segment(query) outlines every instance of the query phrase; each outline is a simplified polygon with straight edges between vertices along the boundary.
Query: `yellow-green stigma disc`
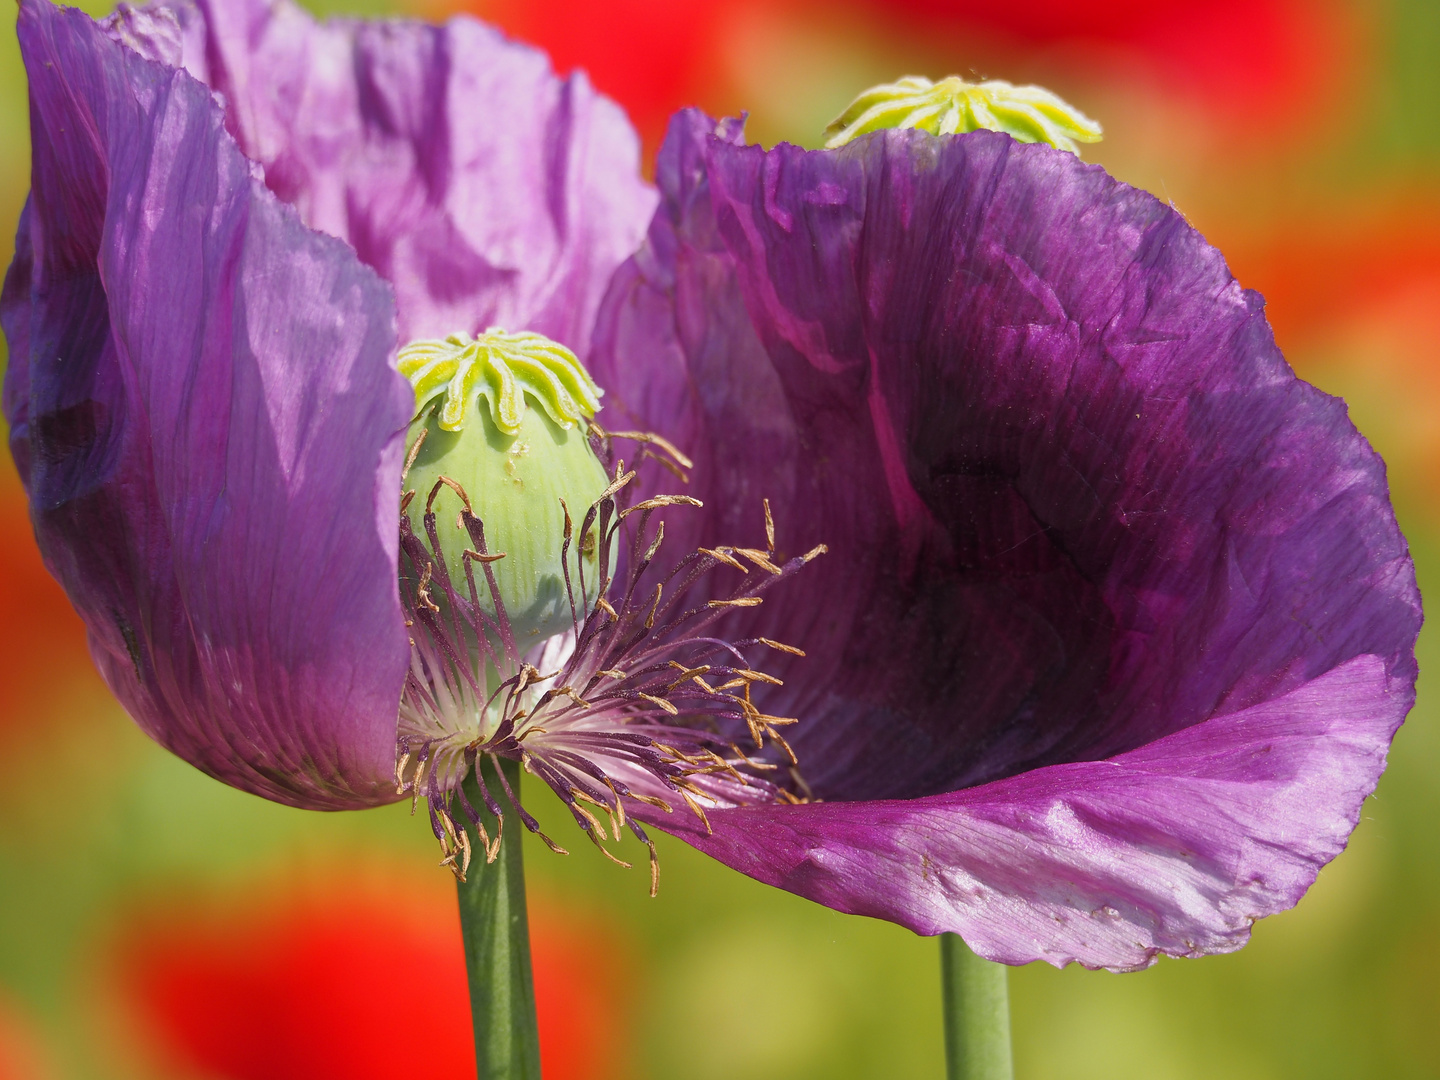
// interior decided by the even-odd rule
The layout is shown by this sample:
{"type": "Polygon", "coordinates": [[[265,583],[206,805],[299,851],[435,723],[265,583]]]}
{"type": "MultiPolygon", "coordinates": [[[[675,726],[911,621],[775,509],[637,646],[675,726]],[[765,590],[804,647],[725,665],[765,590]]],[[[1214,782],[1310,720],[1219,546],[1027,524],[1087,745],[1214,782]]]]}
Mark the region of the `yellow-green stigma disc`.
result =
{"type": "Polygon", "coordinates": [[[1078,154],[1078,143],[1095,143],[1102,138],[1101,126],[1051,92],[1038,86],[1018,86],[997,79],[972,84],[953,75],[936,83],[922,76],[906,76],[894,83],[878,85],[860,94],[826,130],[828,150],[838,148],[866,133],[884,129],[920,129],[936,135],[958,134],[983,129],[1005,132],[1020,142],[1040,142],[1078,154]]]}
{"type": "MultiPolygon", "coordinates": [[[[483,524],[488,552],[505,554],[490,566],[520,649],[571,627],[571,610],[561,560],[567,506],[575,529],[567,559],[576,607],[582,615],[595,596],[599,573],[594,529],[584,538],[578,532],[586,511],[607,486],[608,478],[590,446],[585,422],[597,412],[601,393],[572,351],[538,334],[511,334],[494,328],[474,339],[459,333],[442,340],[417,342],[399,351],[399,370],[416,386],[417,412],[406,437],[412,460],[403,487],[414,492],[408,512],[419,534],[427,500],[440,482],[434,505],[450,579],[465,591],[463,554],[470,540],[454,526],[461,504],[460,495],[439,480],[442,476],[461,486],[483,524]]],[[[475,567],[482,606],[495,615],[480,569],[475,567]]]]}

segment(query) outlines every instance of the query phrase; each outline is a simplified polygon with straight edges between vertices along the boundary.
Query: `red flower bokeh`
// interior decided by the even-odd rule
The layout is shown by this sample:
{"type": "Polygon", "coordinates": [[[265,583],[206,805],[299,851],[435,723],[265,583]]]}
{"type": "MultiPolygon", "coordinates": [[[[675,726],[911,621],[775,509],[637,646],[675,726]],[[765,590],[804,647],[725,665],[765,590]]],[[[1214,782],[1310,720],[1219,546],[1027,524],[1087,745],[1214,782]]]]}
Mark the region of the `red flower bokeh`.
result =
{"type": "Polygon", "coordinates": [[[1343,200],[1262,230],[1234,228],[1234,235],[1219,237],[1233,271],[1241,283],[1262,293],[1267,301],[1266,313],[1283,350],[1306,343],[1333,323],[1421,288],[1440,289],[1440,208],[1429,193],[1368,192],[1361,200],[1343,200]]]}
{"type": "Polygon", "coordinates": [[[1264,231],[1250,229],[1222,238],[1232,269],[1242,283],[1261,292],[1279,344],[1303,376],[1348,399],[1354,418],[1385,458],[1403,522],[1409,514],[1440,515],[1440,289],[1440,211],[1426,191],[1369,191],[1360,199],[1346,198],[1289,219],[1272,222],[1264,231]]]}
{"type": "Polygon", "coordinates": [[[39,1041],[32,1030],[32,1026],[19,1007],[11,1002],[4,994],[0,994],[0,1080],[45,1080],[52,1074],[44,1065],[39,1041]]]}
{"type": "MultiPolygon", "coordinates": [[[[1317,102],[1332,94],[1345,58],[1354,48],[1354,27],[1336,0],[1033,0],[1017,5],[989,0],[852,0],[838,9],[853,21],[872,23],[893,48],[911,38],[928,56],[943,53],[952,43],[957,67],[975,60],[970,51],[977,34],[1009,44],[1019,53],[1059,47],[1102,79],[1116,64],[1145,70],[1159,87],[1188,98],[1234,132],[1273,136],[1294,114],[1324,114],[1317,102]]],[[[599,89],[623,103],[653,152],[670,113],[694,103],[715,112],[733,109],[726,85],[726,32],[744,13],[785,11],[792,19],[812,19],[818,27],[835,16],[836,6],[812,0],[514,0],[416,0],[429,10],[468,10],[547,50],[561,72],[583,66],[599,89]]],[[[938,76],[952,72],[913,72],[938,76]]]]}
{"type": "Polygon", "coordinates": [[[990,0],[868,0],[873,4],[942,27],[964,26],[1000,32],[1024,47],[1071,45],[1100,49],[1097,61],[1121,49],[1148,67],[1161,82],[1234,115],[1227,119],[1264,125],[1274,124],[1273,110],[1290,111],[1329,77],[1340,45],[1342,13],[1334,3],[1305,0],[1033,0],[1018,4],[998,4],[990,0]]]}
{"type": "Polygon", "coordinates": [[[716,80],[718,21],[722,13],[754,0],[600,0],[440,0],[441,6],[470,11],[497,24],[516,37],[545,48],[560,73],[583,67],[601,91],[621,102],[653,151],[671,112],[682,106],[705,102],[708,87],[716,80]]]}
{"type": "MultiPolygon", "coordinates": [[[[396,1076],[422,1075],[432,1080],[473,1080],[475,1065],[458,918],[451,890],[358,887],[338,876],[320,890],[284,891],[259,905],[167,908],[134,920],[118,949],[117,980],[127,1021],[136,1027],[145,1053],[174,1076],[203,1075],[214,1080],[387,1080],[396,1076]]],[[[542,904],[532,915],[532,950],[543,1069],[546,1080],[604,1080],[619,1074],[617,963],[611,937],[583,917],[553,914],[542,904]]]]}
{"type": "Polygon", "coordinates": [[[48,720],[55,704],[54,686],[63,681],[81,680],[99,690],[102,684],[89,659],[84,626],[59,585],[45,569],[33,536],[22,487],[7,456],[0,468],[0,753],[9,752],[8,740],[48,720]]]}

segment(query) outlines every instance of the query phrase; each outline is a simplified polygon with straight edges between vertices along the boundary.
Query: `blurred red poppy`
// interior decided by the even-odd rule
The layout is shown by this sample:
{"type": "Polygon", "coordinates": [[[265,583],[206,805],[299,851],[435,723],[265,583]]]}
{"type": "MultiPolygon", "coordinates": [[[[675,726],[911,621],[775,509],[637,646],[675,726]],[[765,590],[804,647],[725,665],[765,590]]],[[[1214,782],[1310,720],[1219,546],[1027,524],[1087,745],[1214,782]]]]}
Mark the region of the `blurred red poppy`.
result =
{"type": "Polygon", "coordinates": [[[1073,45],[1089,49],[1097,63],[1108,63],[1118,48],[1149,69],[1159,82],[1226,113],[1227,122],[1271,126],[1275,110],[1289,113],[1333,77],[1337,55],[1343,50],[1344,13],[1335,3],[1304,0],[1033,0],[1020,4],[998,4],[990,0],[865,0],[871,6],[887,12],[903,12],[910,21],[948,29],[982,29],[1002,34],[1024,47],[1073,45]]]}
{"type": "MultiPolygon", "coordinates": [[[[1321,113],[1316,97],[1339,85],[1343,58],[1353,51],[1354,28],[1340,3],[1330,0],[1034,0],[1019,5],[989,0],[852,0],[840,8],[848,20],[874,23],[892,52],[910,37],[929,56],[953,41],[957,67],[976,60],[972,50],[977,33],[1031,52],[1037,47],[1066,49],[1096,69],[1112,70],[1117,59],[1147,71],[1158,83],[1218,114],[1228,131],[1276,134],[1278,114],[1321,113]]],[[[583,66],[599,88],[625,105],[652,151],[671,111],[691,103],[724,111],[728,104],[725,50],[735,47],[726,34],[749,11],[773,16],[779,9],[822,26],[836,17],[836,5],[810,0],[695,0],[683,4],[660,0],[416,0],[425,8],[468,10],[549,51],[560,71],[583,66]]]]}
{"type": "Polygon", "coordinates": [[[53,701],[56,681],[77,679],[99,688],[100,682],[89,659],[84,627],[62,590],[45,569],[33,536],[22,488],[8,457],[0,467],[0,746],[5,746],[7,734],[16,732],[23,723],[28,732],[47,717],[46,701],[53,701]]]}
{"type": "Polygon", "coordinates": [[[1260,231],[1245,229],[1223,239],[1231,267],[1241,282],[1266,296],[1267,314],[1282,348],[1303,376],[1348,400],[1353,418],[1387,460],[1391,487],[1404,512],[1440,515],[1440,216],[1429,193],[1370,192],[1361,199],[1344,199],[1260,231]]]}
{"type": "Polygon", "coordinates": [[[0,1080],[44,1080],[52,1074],[44,1067],[39,1040],[32,1029],[32,1025],[19,1007],[0,993],[0,1080]]]}
{"type": "MultiPolygon", "coordinates": [[[[1234,234],[1218,237],[1240,282],[1267,297],[1267,316],[1283,349],[1303,344],[1334,321],[1398,296],[1418,283],[1440,283],[1440,212],[1431,193],[1421,191],[1413,197],[1370,191],[1360,200],[1345,200],[1290,221],[1273,222],[1265,230],[1235,228],[1234,234]]],[[[1430,365],[1440,369],[1440,356],[1433,356],[1430,365]]],[[[1223,221],[1209,232],[1225,231],[1223,221]]]]}
{"type": "Polygon", "coordinates": [[[513,0],[440,0],[441,5],[469,11],[501,26],[520,39],[540,45],[549,52],[558,72],[583,67],[600,90],[620,101],[650,147],[656,146],[670,113],[683,106],[706,101],[706,89],[718,78],[716,53],[719,19],[724,13],[754,0],[608,0],[513,0]]]}
{"type": "MultiPolygon", "coordinates": [[[[174,1076],[203,1075],[214,1080],[382,1080],[403,1075],[422,1075],[432,1080],[469,1080],[475,1076],[469,1009],[458,922],[450,889],[367,889],[336,878],[327,888],[304,892],[286,891],[259,905],[167,908],[136,920],[119,951],[118,978],[125,1008],[152,1056],[174,1076]]],[[[544,1074],[548,1080],[602,1080],[616,1075],[619,996],[613,990],[616,964],[609,936],[578,915],[552,915],[542,906],[532,917],[533,961],[544,1074]]]]}

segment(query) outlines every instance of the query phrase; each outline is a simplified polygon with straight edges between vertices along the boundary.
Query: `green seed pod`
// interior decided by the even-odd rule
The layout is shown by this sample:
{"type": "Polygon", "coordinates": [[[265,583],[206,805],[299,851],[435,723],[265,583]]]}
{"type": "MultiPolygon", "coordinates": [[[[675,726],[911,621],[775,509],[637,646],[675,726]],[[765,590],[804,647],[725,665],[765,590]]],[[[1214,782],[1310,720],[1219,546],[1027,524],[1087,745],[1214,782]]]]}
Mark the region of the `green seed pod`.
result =
{"type": "Polygon", "coordinates": [[[1101,126],[1051,92],[1038,86],[1017,86],[999,79],[972,84],[953,75],[936,83],[922,76],[906,76],[894,83],[874,86],[857,97],[827,129],[826,149],[836,149],[871,131],[895,128],[923,130],[936,135],[960,134],[982,129],[1006,132],[1020,142],[1041,142],[1078,154],[1078,144],[1098,142],[1102,136],[1101,126]]]}
{"type": "MultiPolygon", "coordinates": [[[[455,525],[463,505],[461,494],[444,481],[457,485],[483,524],[488,552],[505,556],[490,564],[519,649],[571,628],[571,608],[561,561],[567,506],[573,521],[573,535],[567,560],[576,609],[582,614],[594,600],[600,576],[594,527],[584,538],[578,534],[586,511],[605,489],[609,480],[591,448],[584,423],[599,407],[600,391],[571,351],[541,336],[490,329],[476,339],[459,333],[441,341],[419,341],[400,350],[399,369],[416,386],[417,412],[406,438],[412,459],[403,487],[414,493],[407,511],[416,532],[423,535],[422,519],[431,495],[448,572],[457,589],[466,593],[464,553],[471,539],[455,525]]],[[[479,599],[493,617],[493,604],[482,573],[475,567],[479,599]]]]}

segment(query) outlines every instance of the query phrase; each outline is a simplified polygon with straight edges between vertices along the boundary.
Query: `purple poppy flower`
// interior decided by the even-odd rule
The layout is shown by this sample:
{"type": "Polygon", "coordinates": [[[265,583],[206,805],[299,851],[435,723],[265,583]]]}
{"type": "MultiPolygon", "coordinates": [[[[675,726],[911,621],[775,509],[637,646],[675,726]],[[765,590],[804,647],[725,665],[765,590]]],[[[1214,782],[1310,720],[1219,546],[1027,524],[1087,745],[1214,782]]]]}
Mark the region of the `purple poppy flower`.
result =
{"type": "Polygon", "coordinates": [[[88,625],[92,655],[112,690],[150,736],[213,776],[266,797],[314,809],[372,805],[395,797],[396,708],[410,659],[397,585],[397,509],[405,434],[415,394],[395,369],[396,347],[415,335],[479,330],[498,320],[583,347],[610,272],[639,244],[656,198],[638,174],[638,141],[618,107],[594,93],[582,75],[557,79],[544,56],[466,18],[437,29],[416,23],[313,22],[290,3],[243,0],[120,11],[102,24],[36,0],[22,0],[17,29],[30,81],[34,179],[0,309],[11,352],[3,403],[41,551],[88,625]]]}
{"type": "Polygon", "coordinates": [[[775,505],[781,553],[824,541],[831,549],[778,603],[732,616],[738,632],[803,644],[807,659],[780,658],[767,708],[804,719],[788,735],[814,802],[712,809],[707,831],[677,820],[671,830],[737,870],[840,910],[893,920],[922,933],[957,931],[983,957],[1122,968],[1241,947],[1254,919],[1292,906],[1345,843],[1414,697],[1420,605],[1411,562],[1389,504],[1383,465],[1349,421],[1344,404],[1297,380],[1276,348],[1258,296],[1235,283],[1221,257],[1176,212],[1071,154],[990,132],[939,138],[912,130],[873,134],[833,153],[744,146],[739,124],[678,115],[659,158],[662,203],[644,249],[616,276],[590,358],[610,407],[695,454],[691,491],[706,508],[675,523],[686,547],[757,535],[748,503],[764,494],[775,505]]]}
{"type": "Polygon", "coordinates": [[[1377,460],[1335,402],[1295,379],[1275,349],[1257,302],[1175,213],[1067,154],[992,134],[877,133],[833,153],[742,146],[738,125],[681,115],[660,158],[661,212],[595,315],[609,273],[640,241],[653,199],[634,174],[634,139],[614,109],[476,25],[311,24],[291,8],[254,2],[122,13],[106,25],[22,0],[19,34],[31,79],[36,180],[0,311],[13,353],[4,402],[42,550],[90,628],[95,660],[125,706],[156,739],[224,781],[304,807],[373,805],[404,790],[429,797],[436,834],[453,850],[458,784],[480,753],[518,758],[561,796],[589,837],[658,825],[749,874],[840,909],[888,918],[923,932],[958,930],[984,956],[1123,967],[1242,945],[1254,918],[1290,905],[1343,845],[1413,697],[1419,602],[1377,460]],[[534,648],[514,638],[480,519],[466,497],[432,513],[442,481],[397,506],[414,393],[395,369],[397,348],[422,337],[414,363],[455,363],[529,347],[526,335],[474,335],[495,321],[569,344],[606,389],[606,427],[639,429],[639,458],[691,454],[693,507],[666,516],[664,550],[688,553],[665,574],[658,517],[677,481],[653,462],[616,478],[563,533],[603,581],[580,581],[571,633],[534,648]]]}

